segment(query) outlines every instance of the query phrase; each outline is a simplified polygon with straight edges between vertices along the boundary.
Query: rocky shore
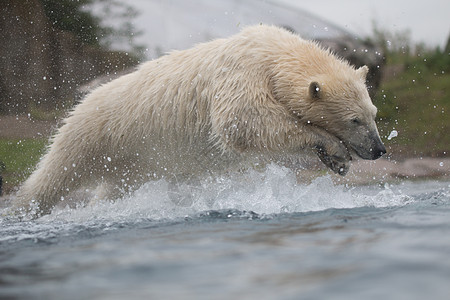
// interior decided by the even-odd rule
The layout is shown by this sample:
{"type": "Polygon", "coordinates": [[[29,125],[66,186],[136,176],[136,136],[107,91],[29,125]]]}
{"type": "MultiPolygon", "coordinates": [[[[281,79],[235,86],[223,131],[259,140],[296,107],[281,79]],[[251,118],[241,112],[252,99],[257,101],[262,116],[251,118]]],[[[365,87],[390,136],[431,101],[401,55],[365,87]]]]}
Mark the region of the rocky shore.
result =
{"type": "Polygon", "coordinates": [[[420,157],[416,158],[411,157],[400,160],[395,160],[387,158],[381,158],[375,161],[371,161],[357,160],[353,162],[349,172],[344,178],[333,175],[334,181],[343,182],[347,182],[358,185],[365,184],[369,184],[387,182],[393,182],[406,179],[407,180],[424,180],[431,179],[450,180],[450,158],[442,158],[420,157]]]}

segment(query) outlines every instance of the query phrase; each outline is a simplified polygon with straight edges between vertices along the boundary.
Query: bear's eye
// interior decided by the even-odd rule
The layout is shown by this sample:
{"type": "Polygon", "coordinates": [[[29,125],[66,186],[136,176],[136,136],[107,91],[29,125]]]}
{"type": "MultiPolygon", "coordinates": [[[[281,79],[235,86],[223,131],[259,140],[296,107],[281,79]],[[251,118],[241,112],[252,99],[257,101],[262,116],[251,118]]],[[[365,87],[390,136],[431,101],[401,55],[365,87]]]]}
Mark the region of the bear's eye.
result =
{"type": "Polygon", "coordinates": [[[357,125],[361,125],[362,124],[361,120],[357,118],[354,118],[351,120],[352,124],[357,125]]]}

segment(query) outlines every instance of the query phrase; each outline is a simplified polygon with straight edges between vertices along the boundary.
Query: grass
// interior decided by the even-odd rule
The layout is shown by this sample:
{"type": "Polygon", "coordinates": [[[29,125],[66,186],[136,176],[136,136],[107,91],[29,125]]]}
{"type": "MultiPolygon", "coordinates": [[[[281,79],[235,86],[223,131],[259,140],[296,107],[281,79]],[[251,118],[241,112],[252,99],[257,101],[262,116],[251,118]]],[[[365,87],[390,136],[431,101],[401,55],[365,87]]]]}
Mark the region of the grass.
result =
{"type": "Polygon", "coordinates": [[[2,167],[0,169],[3,179],[3,190],[5,194],[11,191],[22,182],[25,178],[29,176],[45,150],[45,147],[47,143],[47,139],[0,139],[0,158],[2,167]]]}
{"type": "MultiPolygon", "coordinates": [[[[398,138],[386,142],[391,145],[405,149],[409,149],[409,154],[434,156],[441,156],[448,155],[450,148],[450,72],[448,61],[440,61],[430,66],[428,58],[419,57],[413,58],[409,57],[403,60],[403,71],[392,79],[383,82],[374,101],[379,110],[379,128],[381,136],[388,136],[392,129],[398,130],[398,138]]],[[[397,58],[396,63],[399,63],[397,58]]]]}

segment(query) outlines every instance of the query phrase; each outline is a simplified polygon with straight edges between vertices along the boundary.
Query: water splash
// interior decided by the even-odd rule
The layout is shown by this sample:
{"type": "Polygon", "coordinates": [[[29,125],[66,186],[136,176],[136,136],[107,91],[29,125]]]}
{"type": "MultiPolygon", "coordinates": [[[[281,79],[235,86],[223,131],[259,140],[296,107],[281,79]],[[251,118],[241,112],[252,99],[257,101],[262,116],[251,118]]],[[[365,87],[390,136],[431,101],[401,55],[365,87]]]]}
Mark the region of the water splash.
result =
{"type": "Polygon", "coordinates": [[[319,177],[308,184],[298,184],[295,174],[289,169],[270,164],[264,171],[250,170],[246,172],[181,184],[174,186],[166,180],[161,180],[147,183],[134,193],[116,201],[102,200],[94,200],[87,205],[75,208],[65,207],[56,207],[51,214],[32,221],[19,221],[13,217],[0,217],[0,243],[9,242],[26,241],[52,243],[63,236],[104,234],[104,232],[127,226],[137,226],[144,223],[161,224],[167,221],[171,222],[183,220],[204,219],[244,218],[248,219],[267,218],[282,213],[291,213],[362,207],[383,207],[402,206],[412,201],[410,197],[400,192],[395,191],[388,185],[369,189],[349,188],[343,185],[335,185],[330,176],[319,177]]]}
{"type": "Polygon", "coordinates": [[[367,206],[376,207],[382,207],[404,205],[410,200],[408,196],[392,191],[390,187],[386,186],[374,195],[368,195],[346,187],[342,185],[335,185],[329,176],[320,177],[314,180],[309,184],[298,184],[294,173],[288,169],[274,165],[269,165],[265,171],[250,170],[246,172],[214,178],[209,178],[191,183],[182,183],[175,187],[165,180],[161,180],[147,183],[134,193],[115,202],[107,201],[97,201],[86,206],[73,209],[68,207],[55,209],[52,214],[40,219],[50,221],[67,221],[79,223],[97,221],[126,221],[142,219],[163,220],[170,220],[198,214],[205,211],[230,209],[266,215],[284,213],[319,211],[334,208],[351,208],[367,206]]]}

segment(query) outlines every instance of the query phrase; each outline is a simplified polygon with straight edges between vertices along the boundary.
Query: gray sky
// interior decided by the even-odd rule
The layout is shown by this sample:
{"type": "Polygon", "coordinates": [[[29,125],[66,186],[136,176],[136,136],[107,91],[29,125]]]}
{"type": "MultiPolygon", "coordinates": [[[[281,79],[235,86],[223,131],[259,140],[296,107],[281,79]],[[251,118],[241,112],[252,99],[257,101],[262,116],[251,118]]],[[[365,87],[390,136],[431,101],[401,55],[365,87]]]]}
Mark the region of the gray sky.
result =
{"type": "MultiPolygon", "coordinates": [[[[393,32],[401,32],[408,29],[413,43],[423,42],[432,47],[437,46],[444,47],[450,34],[450,0],[430,0],[424,1],[412,0],[300,0],[267,0],[267,2],[284,4],[301,9],[342,28],[363,38],[371,36],[373,31],[373,22],[377,23],[379,28],[393,32]]],[[[173,5],[178,5],[177,1],[163,0],[158,1],[138,0],[124,0],[124,2],[133,6],[140,14],[133,21],[137,29],[143,31],[143,35],[138,39],[147,43],[153,39],[159,34],[171,34],[164,39],[172,39],[179,40],[184,32],[174,32],[164,33],[164,29],[154,25],[151,15],[157,9],[163,8],[173,12],[173,5]]],[[[185,0],[183,6],[189,7],[189,11],[199,12],[208,17],[208,11],[214,12],[211,18],[217,16],[217,9],[223,6],[232,7],[241,0],[229,0],[225,1],[205,0],[200,8],[194,7],[198,1],[185,0]]],[[[187,16],[182,11],[175,15],[171,15],[177,23],[188,22],[191,28],[193,20],[188,20],[187,16]]],[[[165,20],[170,26],[170,20],[165,20]]]]}
{"type": "Polygon", "coordinates": [[[367,36],[371,35],[373,27],[371,23],[375,20],[380,28],[389,30],[393,32],[407,29],[411,31],[411,37],[414,42],[424,42],[430,46],[444,46],[450,34],[450,0],[429,0],[425,1],[397,0],[324,0],[274,0],[277,2],[281,2],[300,8],[361,36],[367,36]]]}

